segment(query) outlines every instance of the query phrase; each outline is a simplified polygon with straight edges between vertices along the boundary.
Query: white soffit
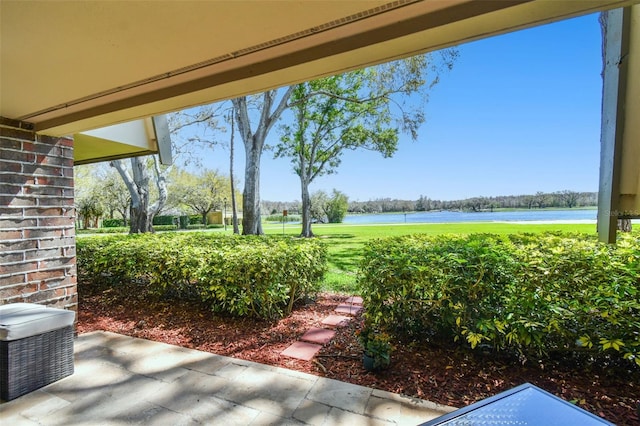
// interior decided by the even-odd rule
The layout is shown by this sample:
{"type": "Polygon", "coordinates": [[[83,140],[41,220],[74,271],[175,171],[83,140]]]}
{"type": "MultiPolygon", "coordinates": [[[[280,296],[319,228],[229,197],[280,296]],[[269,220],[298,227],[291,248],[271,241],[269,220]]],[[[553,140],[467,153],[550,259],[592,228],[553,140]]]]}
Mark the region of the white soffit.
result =
{"type": "Polygon", "coordinates": [[[105,127],[89,131],[73,134],[74,144],[74,164],[77,165],[150,154],[160,153],[162,162],[170,165],[171,159],[170,142],[167,138],[169,133],[166,121],[163,116],[133,121],[105,127]]]}

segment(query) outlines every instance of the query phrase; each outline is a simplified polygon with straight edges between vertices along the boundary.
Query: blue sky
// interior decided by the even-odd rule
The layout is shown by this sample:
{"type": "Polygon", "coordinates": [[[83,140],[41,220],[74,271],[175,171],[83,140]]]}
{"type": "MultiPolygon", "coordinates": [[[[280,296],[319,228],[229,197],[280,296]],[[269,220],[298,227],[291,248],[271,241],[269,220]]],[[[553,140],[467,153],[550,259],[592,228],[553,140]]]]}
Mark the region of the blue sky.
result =
{"type": "MultiPolygon", "coordinates": [[[[416,199],[421,195],[436,199],[449,200],[480,196],[527,194],[564,190],[597,191],[598,185],[601,91],[601,36],[597,15],[590,15],[459,46],[460,55],[454,67],[432,91],[425,111],[427,119],[421,128],[417,143],[404,136],[393,158],[384,159],[380,154],[365,151],[347,152],[336,175],[320,177],[311,186],[312,191],[320,189],[330,191],[334,188],[346,193],[350,199],[363,201],[378,198],[416,199]]],[[[291,201],[300,199],[300,184],[287,159],[274,160],[271,152],[265,152],[262,159],[261,196],[263,200],[291,201]]],[[[228,154],[220,147],[213,152],[203,153],[205,167],[228,171],[228,154]]],[[[236,173],[241,178],[244,168],[244,151],[237,136],[236,173]]],[[[280,135],[275,126],[267,142],[275,143],[280,135]]]]}

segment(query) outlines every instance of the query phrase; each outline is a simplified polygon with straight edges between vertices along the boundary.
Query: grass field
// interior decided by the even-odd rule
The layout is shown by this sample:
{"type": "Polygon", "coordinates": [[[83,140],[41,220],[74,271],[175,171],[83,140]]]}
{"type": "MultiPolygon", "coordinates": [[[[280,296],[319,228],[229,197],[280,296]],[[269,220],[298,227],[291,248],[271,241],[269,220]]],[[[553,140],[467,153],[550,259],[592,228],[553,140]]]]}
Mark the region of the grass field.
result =
{"type": "MultiPolygon", "coordinates": [[[[551,231],[575,232],[595,235],[596,231],[596,224],[570,224],[548,223],[543,224],[503,223],[479,223],[407,224],[362,224],[358,225],[338,224],[317,224],[312,227],[314,234],[327,242],[329,253],[329,271],[325,278],[323,289],[328,291],[352,293],[356,290],[356,275],[364,243],[371,239],[420,233],[427,234],[459,234],[482,233],[508,234],[529,232],[533,233],[551,231]]],[[[283,234],[283,225],[264,225],[264,231],[268,234],[283,234]]],[[[300,224],[295,225],[285,225],[284,230],[285,235],[300,235],[300,224]]]]}

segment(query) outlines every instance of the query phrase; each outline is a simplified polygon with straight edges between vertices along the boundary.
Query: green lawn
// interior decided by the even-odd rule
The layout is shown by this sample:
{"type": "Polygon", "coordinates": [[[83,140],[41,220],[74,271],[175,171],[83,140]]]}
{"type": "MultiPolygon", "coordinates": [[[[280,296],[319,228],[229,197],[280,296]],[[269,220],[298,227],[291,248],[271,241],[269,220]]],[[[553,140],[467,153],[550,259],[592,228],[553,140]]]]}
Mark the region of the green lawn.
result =
{"type": "MultiPolygon", "coordinates": [[[[507,234],[529,232],[561,231],[566,232],[578,232],[592,235],[596,233],[596,224],[531,224],[509,223],[457,223],[435,224],[401,224],[365,224],[359,225],[337,224],[317,224],[312,227],[314,234],[327,242],[329,250],[329,272],[325,277],[324,290],[352,293],[356,290],[356,275],[362,249],[365,242],[371,239],[419,233],[434,234],[455,234],[486,233],[507,234]]],[[[264,231],[268,234],[283,234],[283,225],[270,225],[264,224],[264,231]]],[[[295,225],[285,225],[284,231],[285,235],[300,235],[300,224],[295,225]]]]}

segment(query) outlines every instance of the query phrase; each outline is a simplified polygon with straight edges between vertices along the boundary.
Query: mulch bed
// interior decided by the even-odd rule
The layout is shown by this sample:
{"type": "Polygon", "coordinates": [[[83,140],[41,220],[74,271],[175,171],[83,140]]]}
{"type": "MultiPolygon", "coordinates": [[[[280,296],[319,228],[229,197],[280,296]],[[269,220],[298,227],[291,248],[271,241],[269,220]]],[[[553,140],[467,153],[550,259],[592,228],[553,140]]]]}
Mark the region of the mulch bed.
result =
{"type": "Polygon", "coordinates": [[[529,382],[606,419],[620,425],[640,425],[638,406],[640,402],[640,369],[623,371],[604,366],[577,366],[575,361],[563,359],[544,363],[530,360],[523,364],[513,359],[502,358],[490,353],[473,354],[453,347],[420,347],[396,345],[390,369],[380,372],[367,372],[362,365],[362,353],[354,332],[363,325],[359,315],[347,326],[339,329],[335,336],[312,361],[302,361],[284,357],[279,354],[311,327],[322,327],[321,323],[346,296],[323,293],[314,301],[299,305],[289,317],[273,322],[216,316],[203,307],[194,303],[151,301],[143,296],[121,295],[109,290],[88,294],[86,286],[80,286],[78,333],[102,330],[162,342],[309,373],[351,383],[425,399],[442,404],[461,407],[524,383],[529,382]]]}

